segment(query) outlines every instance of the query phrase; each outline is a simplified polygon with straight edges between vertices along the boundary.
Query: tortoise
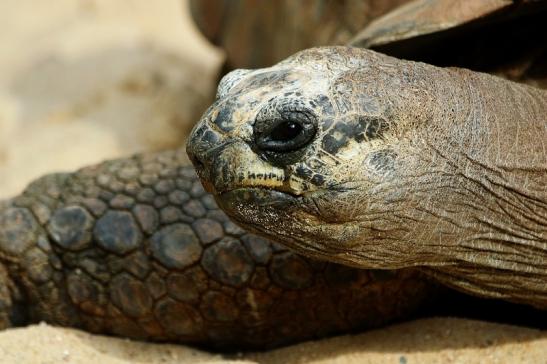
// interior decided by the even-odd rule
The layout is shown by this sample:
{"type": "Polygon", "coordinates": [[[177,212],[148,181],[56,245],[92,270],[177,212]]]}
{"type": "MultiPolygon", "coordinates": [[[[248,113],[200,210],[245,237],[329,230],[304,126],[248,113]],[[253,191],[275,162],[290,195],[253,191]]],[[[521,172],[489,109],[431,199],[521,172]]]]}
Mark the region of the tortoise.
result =
{"type": "MultiPolygon", "coordinates": [[[[78,327],[97,333],[104,333],[146,340],[179,342],[232,350],[243,348],[267,348],[355,329],[374,327],[413,315],[431,300],[446,293],[415,268],[392,270],[365,270],[322,261],[292,252],[263,236],[272,236],[275,241],[287,242],[283,234],[271,234],[262,224],[272,220],[256,221],[246,230],[233,223],[216,205],[214,196],[239,224],[244,217],[229,207],[233,200],[206,194],[182,150],[138,155],[85,168],[73,173],[52,174],[35,181],[19,196],[0,203],[0,327],[17,326],[43,320],[58,325],[78,327]]],[[[257,71],[234,71],[219,86],[219,99],[205,115],[188,146],[192,159],[208,190],[222,179],[212,181],[207,165],[202,154],[207,137],[198,137],[211,115],[227,100],[240,111],[251,105],[234,103],[233,93],[244,77],[252,77],[257,71]]],[[[304,66],[312,54],[320,56],[317,62],[364,52],[361,58],[376,57],[396,66],[398,61],[373,53],[342,48],[306,51],[285,62],[283,68],[295,62],[304,66]]],[[[378,153],[372,164],[385,165],[382,173],[391,174],[389,159],[397,160],[395,153],[378,153]]],[[[277,83],[282,89],[292,82],[290,73],[278,80],[262,78],[263,86],[277,83]]],[[[384,133],[384,129],[370,130],[371,135],[384,133]]],[[[322,254],[304,249],[305,254],[317,256],[322,254]]],[[[290,161],[284,157],[274,163],[282,163],[290,161]]],[[[336,260],[343,256],[343,252],[337,252],[336,260]]]]}
{"type": "MultiPolygon", "coordinates": [[[[283,244],[304,255],[360,268],[392,269],[414,267],[449,286],[476,295],[507,300],[547,310],[547,91],[461,68],[442,68],[424,63],[402,60],[366,49],[340,46],[306,49],[273,66],[255,70],[236,70],[226,75],[219,84],[217,98],[194,129],[187,145],[188,153],[207,191],[213,194],[222,209],[241,226],[283,244]]],[[[543,36],[542,42],[523,42],[518,48],[544,51],[546,28],[544,22],[546,2],[530,3],[415,1],[374,22],[354,39],[353,45],[381,46],[404,53],[410,36],[428,51],[435,42],[457,44],[449,37],[475,37],[480,44],[483,36],[476,36],[478,23],[510,29],[536,20],[530,28],[543,36]],[[468,22],[459,29],[455,29],[442,10],[457,14],[456,23],[468,22]]],[[[536,74],[529,66],[518,76],[526,79],[536,74]]],[[[433,47],[431,59],[442,58],[433,47]]]]}

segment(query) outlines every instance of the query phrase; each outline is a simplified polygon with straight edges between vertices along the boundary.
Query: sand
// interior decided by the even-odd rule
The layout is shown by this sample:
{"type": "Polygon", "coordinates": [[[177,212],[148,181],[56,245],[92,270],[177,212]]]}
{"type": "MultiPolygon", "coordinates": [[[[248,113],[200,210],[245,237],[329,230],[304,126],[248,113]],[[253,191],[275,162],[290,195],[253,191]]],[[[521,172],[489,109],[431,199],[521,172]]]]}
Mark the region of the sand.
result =
{"type": "Polygon", "coordinates": [[[57,328],[43,324],[21,329],[13,329],[0,333],[0,363],[70,363],[77,364],[92,363],[111,364],[134,363],[150,364],[169,363],[177,364],[194,363],[336,363],[344,364],[371,363],[377,364],[445,363],[547,363],[547,335],[539,331],[511,326],[457,319],[438,318],[405,323],[353,336],[344,336],[307,343],[262,353],[242,353],[229,356],[204,352],[179,345],[152,344],[94,335],[73,329],[57,328]]]}
{"type": "MultiPolygon", "coordinates": [[[[0,2],[0,158],[0,198],[14,195],[33,179],[48,172],[67,171],[108,158],[124,156],[137,152],[179,146],[200,113],[210,100],[223,54],[207,44],[192,24],[183,2],[176,0],[59,0],[48,2],[20,0],[0,2]]],[[[422,363],[547,363],[547,339],[546,332],[474,321],[439,318],[406,323],[354,336],[344,336],[301,344],[264,353],[249,353],[227,357],[178,345],[159,345],[95,335],[71,329],[53,327],[43,324],[0,332],[0,363],[249,363],[386,363],[399,364],[422,363]]]]}

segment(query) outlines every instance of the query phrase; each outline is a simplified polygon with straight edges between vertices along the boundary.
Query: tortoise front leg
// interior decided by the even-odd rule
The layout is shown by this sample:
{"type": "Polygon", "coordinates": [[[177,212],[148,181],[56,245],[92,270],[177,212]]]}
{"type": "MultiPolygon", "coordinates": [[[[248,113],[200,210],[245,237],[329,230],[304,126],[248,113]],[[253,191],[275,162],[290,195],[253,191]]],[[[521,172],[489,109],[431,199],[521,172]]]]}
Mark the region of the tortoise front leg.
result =
{"type": "Polygon", "coordinates": [[[27,319],[25,313],[23,300],[21,296],[21,292],[10,277],[6,268],[3,264],[0,264],[0,330],[19,325],[24,324],[27,319]]]}

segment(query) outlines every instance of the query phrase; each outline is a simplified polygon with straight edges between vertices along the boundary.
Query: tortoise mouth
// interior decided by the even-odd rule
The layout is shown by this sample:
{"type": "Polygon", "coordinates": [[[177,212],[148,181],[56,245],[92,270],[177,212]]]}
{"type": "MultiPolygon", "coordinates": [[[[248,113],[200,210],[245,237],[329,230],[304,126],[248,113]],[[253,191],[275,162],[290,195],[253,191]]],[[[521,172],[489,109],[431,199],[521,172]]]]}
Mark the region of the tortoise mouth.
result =
{"type": "Polygon", "coordinates": [[[323,190],[315,191],[303,194],[294,194],[290,192],[274,189],[254,186],[236,188],[216,195],[216,200],[220,207],[235,219],[240,222],[248,223],[252,220],[252,224],[263,225],[270,219],[278,220],[283,219],[287,222],[293,222],[297,220],[306,221],[307,225],[313,221],[315,225],[328,224],[330,223],[337,224],[348,222],[343,218],[338,215],[338,210],[329,208],[329,206],[322,203],[322,200],[328,199],[328,193],[323,190]]]}
{"type": "Polygon", "coordinates": [[[224,206],[239,209],[243,208],[247,205],[251,205],[263,208],[276,208],[293,206],[301,202],[302,197],[284,191],[263,187],[256,187],[241,187],[228,190],[218,194],[218,198],[224,206]]]}
{"type": "Polygon", "coordinates": [[[348,265],[347,259],[337,257],[338,254],[345,254],[352,244],[361,243],[354,239],[340,244],[339,236],[347,238],[353,236],[359,231],[358,227],[354,222],[347,223],[329,215],[324,218],[320,207],[314,202],[314,198],[261,187],[241,187],[220,194],[216,196],[218,204],[234,221],[248,230],[267,237],[302,253],[322,259],[337,260],[348,265]]]}

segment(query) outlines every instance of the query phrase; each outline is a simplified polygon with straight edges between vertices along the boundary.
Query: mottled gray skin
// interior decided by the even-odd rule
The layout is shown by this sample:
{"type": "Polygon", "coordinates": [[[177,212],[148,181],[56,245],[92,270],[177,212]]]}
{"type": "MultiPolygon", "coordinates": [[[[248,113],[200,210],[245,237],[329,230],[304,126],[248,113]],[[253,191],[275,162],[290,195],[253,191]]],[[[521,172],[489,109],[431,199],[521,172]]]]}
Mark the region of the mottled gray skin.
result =
{"type": "Polygon", "coordinates": [[[214,194],[223,211],[243,226],[295,249],[306,255],[363,268],[397,268],[417,266],[447,284],[469,293],[547,308],[547,95],[545,91],[464,69],[444,68],[400,60],[367,50],[347,47],[330,47],[305,50],[270,68],[233,71],[221,81],[216,101],[204,115],[190,137],[187,150],[206,189],[214,194]],[[313,124],[317,132],[305,144],[287,151],[261,146],[260,141],[265,135],[275,142],[286,143],[270,130],[288,121],[303,125],[313,124]]]}
{"type": "Polygon", "coordinates": [[[85,168],[75,173],[57,174],[44,177],[31,184],[22,195],[0,204],[0,328],[44,321],[57,325],[77,327],[93,332],[148,340],[187,343],[232,350],[244,348],[267,348],[354,329],[375,327],[410,314],[423,304],[437,288],[415,271],[381,272],[358,270],[301,257],[274,243],[249,233],[232,223],[203,189],[183,151],[168,151],[112,161],[85,168]]]}

